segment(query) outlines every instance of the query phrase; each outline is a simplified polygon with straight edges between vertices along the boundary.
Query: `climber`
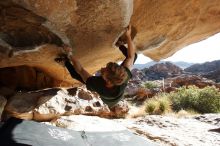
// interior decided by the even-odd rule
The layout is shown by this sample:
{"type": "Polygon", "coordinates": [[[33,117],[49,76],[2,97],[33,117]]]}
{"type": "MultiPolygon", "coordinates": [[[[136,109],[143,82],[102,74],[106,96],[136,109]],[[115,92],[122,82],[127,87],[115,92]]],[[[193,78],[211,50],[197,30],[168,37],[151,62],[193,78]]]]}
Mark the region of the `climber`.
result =
{"type": "Polygon", "coordinates": [[[121,51],[125,56],[126,57],[124,61],[119,66],[117,63],[111,62],[107,63],[106,67],[100,69],[102,75],[98,76],[93,76],[89,73],[82,67],[80,63],[72,54],[72,50],[69,46],[64,46],[64,49],[67,53],[68,58],[70,59],[72,63],[66,58],[67,59],[57,58],[54,60],[58,62],[60,61],[64,61],[65,65],[69,72],[72,77],[73,78],[85,84],[86,84],[87,89],[93,91],[97,92],[104,103],[105,103],[110,107],[112,107],[117,103],[123,98],[124,91],[127,85],[128,81],[132,76],[131,72],[130,71],[137,57],[137,55],[135,52],[135,48],[131,38],[131,25],[130,25],[126,28],[125,35],[127,40],[127,44],[128,48],[127,48],[121,43],[119,43],[119,48],[121,51]]]}

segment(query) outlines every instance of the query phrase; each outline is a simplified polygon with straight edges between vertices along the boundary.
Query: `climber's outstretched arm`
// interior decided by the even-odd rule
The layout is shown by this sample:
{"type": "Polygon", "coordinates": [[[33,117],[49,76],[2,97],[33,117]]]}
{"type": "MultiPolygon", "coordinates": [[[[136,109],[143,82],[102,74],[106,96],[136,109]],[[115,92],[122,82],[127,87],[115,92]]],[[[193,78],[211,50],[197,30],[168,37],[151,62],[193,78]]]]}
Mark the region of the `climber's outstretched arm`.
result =
{"type": "Polygon", "coordinates": [[[131,25],[129,25],[126,30],[125,35],[126,35],[128,48],[127,49],[127,56],[125,60],[124,61],[123,66],[124,66],[131,70],[133,66],[135,55],[136,49],[132,41],[131,36],[131,25]]]}
{"type": "Polygon", "coordinates": [[[73,51],[72,50],[70,47],[66,46],[64,46],[64,50],[68,53],[70,54],[68,56],[71,61],[73,66],[75,70],[81,77],[86,84],[87,79],[92,76],[92,75],[85,70],[81,64],[74,56],[69,53],[73,51]]]}

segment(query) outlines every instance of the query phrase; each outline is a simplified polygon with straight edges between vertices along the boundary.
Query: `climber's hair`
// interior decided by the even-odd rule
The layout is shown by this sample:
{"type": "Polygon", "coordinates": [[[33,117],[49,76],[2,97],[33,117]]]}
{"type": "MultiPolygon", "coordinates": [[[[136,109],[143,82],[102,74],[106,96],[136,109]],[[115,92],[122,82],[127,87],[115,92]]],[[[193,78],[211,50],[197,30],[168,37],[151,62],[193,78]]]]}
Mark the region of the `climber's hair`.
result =
{"type": "Polygon", "coordinates": [[[126,70],[123,66],[118,65],[118,64],[113,62],[109,62],[106,66],[107,72],[106,78],[107,78],[109,82],[110,82],[114,85],[120,85],[124,83],[128,78],[128,74],[126,70]]]}

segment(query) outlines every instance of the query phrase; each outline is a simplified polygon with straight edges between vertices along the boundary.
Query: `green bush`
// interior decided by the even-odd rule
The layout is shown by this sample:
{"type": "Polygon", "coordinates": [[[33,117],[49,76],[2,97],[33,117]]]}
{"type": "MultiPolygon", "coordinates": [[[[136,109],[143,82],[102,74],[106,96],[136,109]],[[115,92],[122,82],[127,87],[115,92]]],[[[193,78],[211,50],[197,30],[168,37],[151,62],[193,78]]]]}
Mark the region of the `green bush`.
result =
{"type": "Polygon", "coordinates": [[[154,98],[152,98],[146,101],[145,107],[145,111],[149,114],[163,114],[171,110],[171,103],[169,99],[168,97],[167,99],[167,94],[161,93],[163,94],[159,94],[154,98]]]}
{"type": "Polygon", "coordinates": [[[193,86],[189,86],[188,88],[186,87],[182,87],[177,90],[177,92],[174,92],[168,95],[172,102],[172,106],[173,110],[178,111],[182,109],[186,110],[188,109],[192,109],[198,112],[203,113],[216,113],[220,112],[220,94],[219,90],[214,87],[206,87],[202,89],[197,88],[199,87],[193,86]]]}
{"type": "Polygon", "coordinates": [[[145,111],[150,114],[154,114],[156,111],[157,106],[157,102],[154,100],[148,100],[145,106],[145,111]]]}
{"type": "Polygon", "coordinates": [[[166,112],[171,110],[171,104],[174,111],[186,110],[189,111],[191,110],[200,113],[220,113],[220,92],[217,88],[208,86],[202,89],[197,88],[199,87],[193,86],[189,86],[187,87],[183,87],[179,88],[176,92],[173,92],[169,94],[163,93],[161,93],[154,97],[146,101],[145,107],[145,111],[150,114],[161,114],[166,113],[166,112]]]}
{"type": "Polygon", "coordinates": [[[201,89],[200,93],[199,91],[198,101],[196,105],[196,110],[197,108],[198,112],[205,113],[219,113],[220,111],[220,94],[219,90],[213,87],[207,87],[202,89],[201,89]]]}
{"type": "Polygon", "coordinates": [[[182,109],[195,109],[195,105],[198,99],[198,87],[194,86],[189,86],[187,89],[185,86],[180,88],[175,92],[172,92],[169,96],[172,102],[172,106],[173,110],[178,111],[182,109]]]}
{"type": "Polygon", "coordinates": [[[143,85],[143,87],[150,89],[157,88],[158,88],[158,85],[156,83],[149,81],[147,83],[146,81],[143,85]]]}
{"type": "Polygon", "coordinates": [[[171,107],[171,103],[169,99],[167,98],[166,94],[164,95],[160,98],[158,99],[159,105],[159,111],[162,113],[166,113],[164,112],[170,111],[171,107]]]}

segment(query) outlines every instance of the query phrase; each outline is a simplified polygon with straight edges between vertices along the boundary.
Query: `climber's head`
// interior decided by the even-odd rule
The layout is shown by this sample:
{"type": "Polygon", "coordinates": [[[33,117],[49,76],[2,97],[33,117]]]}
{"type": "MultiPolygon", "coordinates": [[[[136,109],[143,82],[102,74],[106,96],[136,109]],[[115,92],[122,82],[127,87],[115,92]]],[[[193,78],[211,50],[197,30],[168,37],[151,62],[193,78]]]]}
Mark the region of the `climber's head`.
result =
{"type": "Polygon", "coordinates": [[[113,85],[120,85],[122,84],[127,80],[128,76],[128,75],[125,68],[124,67],[117,64],[118,63],[109,62],[106,66],[105,68],[101,68],[101,74],[104,80],[109,83],[113,85]]]}

